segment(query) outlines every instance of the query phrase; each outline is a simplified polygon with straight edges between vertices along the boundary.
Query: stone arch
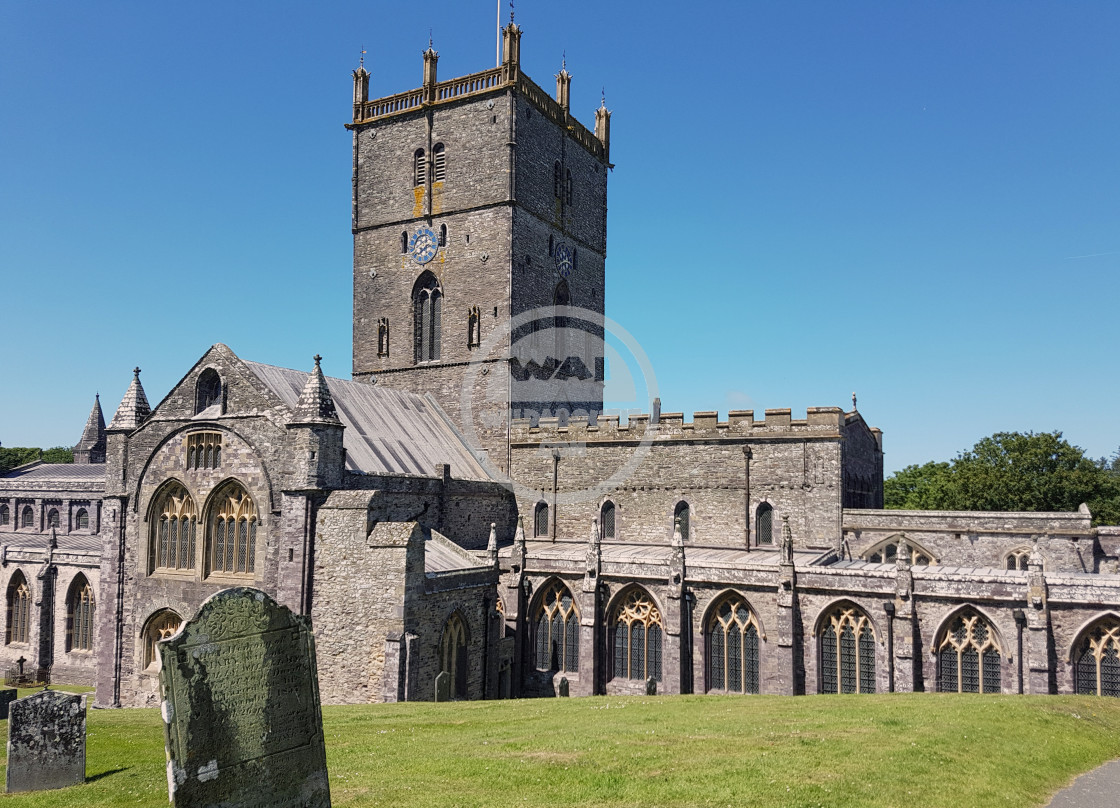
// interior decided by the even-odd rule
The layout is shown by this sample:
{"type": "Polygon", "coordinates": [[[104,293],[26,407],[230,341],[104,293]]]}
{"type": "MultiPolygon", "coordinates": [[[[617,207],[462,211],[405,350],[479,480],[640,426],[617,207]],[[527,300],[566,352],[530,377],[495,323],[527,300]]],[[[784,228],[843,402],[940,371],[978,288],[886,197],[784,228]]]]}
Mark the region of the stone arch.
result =
{"type": "Polygon", "coordinates": [[[874,544],[861,553],[860,558],[873,563],[890,563],[896,560],[896,551],[899,538],[903,540],[910,549],[911,557],[911,563],[916,566],[934,565],[939,563],[938,557],[922,544],[901,533],[897,533],[874,544]],[[872,559],[875,555],[879,555],[879,562],[872,559]]]}
{"type": "Polygon", "coordinates": [[[683,541],[690,541],[692,535],[693,509],[691,503],[686,499],[682,497],[674,507],[672,523],[672,532],[675,532],[676,528],[677,520],[680,520],[681,535],[683,541]]]}
{"type": "Polygon", "coordinates": [[[1072,666],[1073,693],[1080,695],[1120,696],[1120,616],[1114,610],[1097,615],[1079,628],[1069,649],[1068,658],[1072,666]]]}
{"type": "Polygon", "coordinates": [[[418,277],[414,284],[411,295],[413,310],[414,332],[414,361],[418,363],[439,360],[441,339],[441,318],[443,294],[441,285],[435,274],[429,270],[424,270],[418,277]]]}
{"type": "Polygon", "coordinates": [[[6,644],[26,644],[30,642],[31,632],[31,605],[34,599],[34,595],[29,577],[18,567],[9,578],[6,590],[6,644]]]}
{"type": "Polygon", "coordinates": [[[459,609],[455,609],[444,619],[439,648],[440,672],[450,674],[450,690],[453,697],[459,699],[466,698],[469,675],[469,667],[468,650],[470,642],[469,622],[459,609]]]}
{"type": "Polygon", "coordinates": [[[151,613],[144,623],[140,633],[141,645],[141,659],[140,670],[147,670],[158,671],[160,667],[160,660],[156,644],[161,640],[169,638],[178,632],[184,622],[179,613],[169,607],[163,607],[151,613]]]}
{"type": "Polygon", "coordinates": [[[145,567],[149,575],[158,568],[181,569],[193,569],[195,565],[195,550],[200,521],[197,503],[186,484],[177,478],[172,477],[160,484],[149,501],[145,519],[148,526],[146,547],[148,552],[145,567]]]}

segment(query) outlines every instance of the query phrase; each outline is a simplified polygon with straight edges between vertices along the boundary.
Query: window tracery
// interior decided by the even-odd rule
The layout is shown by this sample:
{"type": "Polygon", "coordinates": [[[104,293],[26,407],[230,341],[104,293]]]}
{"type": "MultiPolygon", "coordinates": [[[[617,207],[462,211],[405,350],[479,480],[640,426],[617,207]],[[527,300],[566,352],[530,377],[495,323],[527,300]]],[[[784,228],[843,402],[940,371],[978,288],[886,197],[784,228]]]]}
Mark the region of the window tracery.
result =
{"type": "Polygon", "coordinates": [[[209,523],[210,533],[208,537],[207,559],[209,573],[250,575],[254,573],[258,517],[257,510],[250,496],[238,484],[231,484],[224,489],[212,505],[212,516],[209,523]]]}
{"type": "MultiPolygon", "coordinates": [[[[895,535],[877,544],[863,553],[863,559],[872,563],[894,563],[897,559],[897,555],[899,536],[895,535]]],[[[911,564],[915,566],[925,566],[936,564],[936,559],[932,552],[920,544],[908,538],[903,538],[904,542],[909,549],[911,564]]]]}
{"type": "Polygon", "coordinates": [[[545,592],[538,608],[535,623],[535,666],[541,670],[578,672],[579,652],[579,615],[572,596],[566,586],[559,582],[553,582],[545,592]]]}
{"type": "Polygon", "coordinates": [[[441,323],[442,291],[433,273],[425,271],[415,285],[413,294],[415,357],[416,362],[434,361],[440,359],[441,323]]]}
{"type": "Polygon", "coordinates": [[[160,660],[157,648],[157,643],[174,635],[179,629],[182,623],[182,618],[172,610],[167,609],[158,612],[150,618],[144,632],[144,645],[143,668],[159,670],[160,660]]]}
{"type": "Polygon", "coordinates": [[[11,578],[7,592],[7,644],[25,644],[29,642],[30,624],[31,591],[26,579],[22,572],[17,570],[11,578]]]}
{"type": "Polygon", "coordinates": [[[757,694],[759,690],[759,628],[756,618],[744,599],[737,595],[726,596],[713,612],[707,628],[708,668],[708,690],[732,693],[746,693],[757,694]]]}
{"type": "Polygon", "coordinates": [[[1120,697],[1120,622],[1114,618],[1106,618],[1098,623],[1086,633],[1074,658],[1075,693],[1082,695],[1095,695],[1120,697]]]}
{"type": "Polygon", "coordinates": [[[1019,548],[1008,553],[1005,560],[1005,565],[1007,570],[1028,570],[1029,564],[1030,548],[1019,548]]]}
{"type": "Polygon", "coordinates": [[[67,601],[67,628],[66,651],[92,651],[94,630],[94,597],[92,588],[85,576],[79,574],[71,584],[67,601]]]}
{"type": "Polygon", "coordinates": [[[832,611],[823,622],[820,636],[821,670],[821,693],[875,693],[875,642],[873,629],[867,616],[855,607],[841,606],[832,611]]]}
{"type": "Polygon", "coordinates": [[[650,678],[662,681],[662,641],[664,629],[660,613],[647,593],[640,589],[633,589],[616,609],[610,626],[613,637],[613,674],[615,678],[646,680],[650,678]]]}
{"type": "Polygon", "coordinates": [[[222,440],[222,434],[218,432],[196,432],[188,435],[186,443],[186,468],[190,470],[217,469],[221,467],[222,440]]]}
{"type": "Polygon", "coordinates": [[[185,488],[173,484],[164,491],[155,511],[160,516],[152,522],[149,550],[149,573],[159,569],[192,569],[195,564],[195,546],[198,524],[198,515],[192,498],[185,488]]]}
{"type": "Polygon", "coordinates": [[[938,646],[938,692],[976,693],[1001,693],[1001,655],[995,640],[995,634],[989,622],[973,610],[967,610],[955,618],[938,646]]]}
{"type": "Polygon", "coordinates": [[[455,698],[467,698],[467,676],[469,667],[467,657],[467,633],[465,623],[460,614],[454,613],[446,622],[442,636],[440,649],[441,671],[449,674],[452,685],[452,693],[455,698]]]}

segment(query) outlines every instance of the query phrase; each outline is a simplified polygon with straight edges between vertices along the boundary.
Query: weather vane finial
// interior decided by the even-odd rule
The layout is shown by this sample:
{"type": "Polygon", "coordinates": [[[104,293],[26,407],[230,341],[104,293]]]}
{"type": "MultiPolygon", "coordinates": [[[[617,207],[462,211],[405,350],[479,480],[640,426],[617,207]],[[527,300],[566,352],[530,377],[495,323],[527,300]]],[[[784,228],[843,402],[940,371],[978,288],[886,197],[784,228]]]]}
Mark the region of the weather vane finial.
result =
{"type": "Polygon", "coordinates": [[[429,32],[429,49],[430,51],[433,47],[433,41],[432,30],[430,27],[429,32]]]}
{"type": "Polygon", "coordinates": [[[562,69],[566,71],[566,49],[562,51],[562,69]]]}
{"type": "Polygon", "coordinates": [[[364,56],[367,52],[363,46],[360,52],[360,56],[359,67],[360,69],[364,69],[364,56]]]}
{"type": "Polygon", "coordinates": [[[510,0],[510,23],[513,24],[514,22],[514,4],[513,0],[510,0]]]}
{"type": "Polygon", "coordinates": [[[603,86],[601,90],[601,105],[604,109],[605,107],[605,86],[603,86]]]}
{"type": "Polygon", "coordinates": [[[853,412],[857,410],[857,396],[855,392],[853,392],[851,397],[852,397],[853,412]]]}

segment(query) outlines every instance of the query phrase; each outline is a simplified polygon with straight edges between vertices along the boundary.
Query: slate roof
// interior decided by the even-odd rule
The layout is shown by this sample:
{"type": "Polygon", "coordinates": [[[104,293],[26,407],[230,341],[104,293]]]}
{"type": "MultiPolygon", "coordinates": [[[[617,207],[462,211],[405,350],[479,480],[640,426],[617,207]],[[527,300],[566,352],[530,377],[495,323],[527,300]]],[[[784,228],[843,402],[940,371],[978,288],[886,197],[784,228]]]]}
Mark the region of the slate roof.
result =
{"type": "MultiPolygon", "coordinates": [[[[780,553],[777,548],[761,550],[757,548],[751,549],[689,546],[685,544],[685,562],[690,566],[739,568],[744,567],[775,567],[780,564],[780,553]]],[[[664,544],[631,544],[603,542],[601,546],[601,559],[603,563],[648,564],[668,564],[672,554],[672,547],[664,544]]],[[[588,543],[575,541],[542,542],[529,540],[526,546],[527,557],[533,560],[559,560],[583,565],[587,555],[588,543]]],[[[800,567],[811,565],[824,554],[819,551],[794,550],[794,563],[800,567]]],[[[499,553],[508,557],[512,549],[508,546],[499,553]]]]}
{"type": "Polygon", "coordinates": [[[106,468],[104,464],[40,463],[35,463],[13,469],[0,474],[1,481],[53,482],[65,483],[81,482],[103,482],[106,468]]]}
{"type": "MultiPolygon", "coordinates": [[[[347,470],[361,472],[432,476],[440,463],[450,464],[452,476],[459,479],[491,480],[490,476],[476,458],[433,398],[373,385],[328,377],[324,377],[338,416],[344,426],[343,441],[347,454],[347,470]]],[[[246,366],[294,412],[310,375],[306,372],[242,360],[246,366]]]]}
{"type": "MultiPolygon", "coordinates": [[[[36,533],[20,531],[10,533],[0,532],[0,544],[13,548],[44,551],[48,549],[51,536],[49,532],[43,533],[36,533]]],[[[79,534],[66,535],[59,532],[57,536],[57,552],[76,551],[100,553],[102,549],[101,537],[97,535],[79,534]]]]}
{"type": "Polygon", "coordinates": [[[485,569],[486,564],[438,532],[433,530],[430,538],[425,541],[425,571],[430,576],[437,573],[471,569],[485,569]]]}

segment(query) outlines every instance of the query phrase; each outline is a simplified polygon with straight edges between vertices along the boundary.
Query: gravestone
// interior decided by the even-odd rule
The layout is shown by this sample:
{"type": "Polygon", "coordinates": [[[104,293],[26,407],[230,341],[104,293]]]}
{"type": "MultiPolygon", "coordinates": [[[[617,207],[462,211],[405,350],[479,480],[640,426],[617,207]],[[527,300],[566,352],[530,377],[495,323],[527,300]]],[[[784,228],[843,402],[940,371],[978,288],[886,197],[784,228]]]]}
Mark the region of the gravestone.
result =
{"type": "Polygon", "coordinates": [[[17,699],[17,690],[14,688],[4,688],[0,690],[0,721],[9,718],[9,707],[11,703],[17,699]]]}
{"type": "Polygon", "coordinates": [[[655,696],[657,693],[657,682],[655,678],[649,677],[646,681],[646,696],[655,696]]]}
{"type": "Polygon", "coordinates": [[[7,793],[60,788],[85,782],[86,722],[86,700],[84,696],[45,690],[25,698],[13,701],[10,706],[8,728],[6,789],[7,793]]]}
{"type": "Polygon", "coordinates": [[[436,676],[435,683],[435,702],[445,702],[450,700],[451,674],[446,671],[442,671],[436,676]]]}
{"type": "Polygon", "coordinates": [[[161,659],[160,684],[168,763],[167,768],[169,795],[175,808],[191,808],[220,805],[229,808],[329,808],[330,801],[313,637],[309,618],[294,614],[257,589],[237,588],[220,591],[206,600],[195,617],[183,623],[176,635],[157,644],[161,659]]]}
{"type": "Polygon", "coordinates": [[[559,697],[569,697],[569,689],[570,687],[569,682],[566,677],[562,677],[559,682],[557,690],[559,697]]]}

